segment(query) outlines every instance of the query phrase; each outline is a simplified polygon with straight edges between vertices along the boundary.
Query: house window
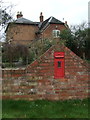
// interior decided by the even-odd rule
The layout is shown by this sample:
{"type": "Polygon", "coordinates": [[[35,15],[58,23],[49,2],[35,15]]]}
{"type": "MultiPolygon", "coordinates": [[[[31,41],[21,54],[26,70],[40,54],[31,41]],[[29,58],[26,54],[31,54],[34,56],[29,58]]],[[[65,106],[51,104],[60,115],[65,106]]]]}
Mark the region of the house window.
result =
{"type": "Polygon", "coordinates": [[[53,30],[52,33],[54,38],[56,38],[60,37],[60,30],[53,30]]]}

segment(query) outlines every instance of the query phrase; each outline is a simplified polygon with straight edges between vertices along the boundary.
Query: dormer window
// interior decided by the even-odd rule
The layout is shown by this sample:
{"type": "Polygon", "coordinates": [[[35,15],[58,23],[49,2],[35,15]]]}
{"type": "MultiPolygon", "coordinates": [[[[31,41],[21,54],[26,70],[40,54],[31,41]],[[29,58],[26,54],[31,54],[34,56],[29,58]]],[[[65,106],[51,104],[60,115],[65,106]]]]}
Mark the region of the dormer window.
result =
{"type": "Polygon", "coordinates": [[[60,36],[60,30],[56,30],[58,29],[52,31],[52,33],[54,38],[59,38],[60,36]]]}

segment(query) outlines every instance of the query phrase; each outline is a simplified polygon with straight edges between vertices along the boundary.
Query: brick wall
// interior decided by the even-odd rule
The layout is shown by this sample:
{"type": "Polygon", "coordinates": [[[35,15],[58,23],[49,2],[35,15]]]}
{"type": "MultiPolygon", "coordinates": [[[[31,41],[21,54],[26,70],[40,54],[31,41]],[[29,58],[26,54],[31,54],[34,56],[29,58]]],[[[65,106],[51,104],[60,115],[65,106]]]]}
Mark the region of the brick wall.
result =
{"type": "Polygon", "coordinates": [[[20,77],[25,75],[26,74],[26,70],[24,69],[2,69],[2,77],[6,79],[10,78],[11,76],[11,78],[14,77],[20,77]]]}
{"type": "Polygon", "coordinates": [[[32,40],[43,38],[43,39],[48,38],[53,38],[52,33],[52,31],[56,29],[56,25],[57,27],[57,29],[60,30],[66,29],[67,28],[63,25],[57,24],[51,24],[44,30],[42,34],[37,35],[35,34],[38,30],[38,26],[34,25],[19,24],[10,24],[8,27],[7,31],[6,32],[7,40],[11,40],[11,42],[16,43],[22,44],[26,44],[26,45],[30,44],[30,42],[34,41],[32,40]]]}
{"type": "Polygon", "coordinates": [[[61,100],[68,99],[82,99],[88,97],[88,89],[89,79],[88,81],[90,70],[89,72],[88,64],[66,47],[62,47],[58,45],[54,46],[53,46],[47,51],[37,60],[35,61],[31,64],[27,66],[25,75],[17,78],[12,78],[7,80],[3,78],[3,99],[9,99],[7,98],[16,99],[25,99],[32,100],[39,99],[58,100],[63,99],[61,100]],[[54,52],[56,51],[64,51],[65,53],[65,77],[63,78],[58,79],[54,79],[54,52]]]}
{"type": "Polygon", "coordinates": [[[44,38],[53,38],[52,31],[56,29],[57,26],[57,30],[63,31],[62,30],[66,29],[65,25],[55,24],[51,24],[43,31],[42,38],[46,39],[44,38]]]}
{"type": "Polygon", "coordinates": [[[13,24],[9,25],[9,27],[6,33],[7,37],[7,40],[11,40],[12,38],[12,42],[16,43],[27,44],[29,43],[29,45],[31,41],[32,42],[36,37],[35,33],[38,29],[38,27],[34,25],[28,25],[24,24],[26,25],[22,24],[13,24]]]}

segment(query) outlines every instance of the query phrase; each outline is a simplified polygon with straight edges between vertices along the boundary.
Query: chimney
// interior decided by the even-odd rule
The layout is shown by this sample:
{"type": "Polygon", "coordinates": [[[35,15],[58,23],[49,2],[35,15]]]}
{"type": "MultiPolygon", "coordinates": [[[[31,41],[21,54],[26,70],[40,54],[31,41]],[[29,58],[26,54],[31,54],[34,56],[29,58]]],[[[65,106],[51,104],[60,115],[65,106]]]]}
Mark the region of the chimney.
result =
{"type": "Polygon", "coordinates": [[[44,18],[42,14],[42,11],[40,14],[40,22],[43,22],[43,18],[44,18]]]}
{"type": "Polygon", "coordinates": [[[23,16],[22,12],[17,12],[17,16],[16,14],[17,18],[17,19],[23,17],[23,16]]]}
{"type": "Polygon", "coordinates": [[[67,25],[67,21],[65,21],[65,25],[67,25]]]}

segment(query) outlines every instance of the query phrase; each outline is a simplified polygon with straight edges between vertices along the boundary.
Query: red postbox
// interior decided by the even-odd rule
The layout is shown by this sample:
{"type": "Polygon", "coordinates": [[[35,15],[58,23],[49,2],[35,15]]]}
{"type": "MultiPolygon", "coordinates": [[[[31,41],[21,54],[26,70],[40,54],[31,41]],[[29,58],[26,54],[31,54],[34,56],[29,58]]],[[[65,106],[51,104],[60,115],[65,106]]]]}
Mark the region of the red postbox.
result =
{"type": "Polygon", "coordinates": [[[64,70],[65,66],[64,61],[64,52],[55,52],[54,55],[54,78],[60,78],[64,77],[64,70]]]}

